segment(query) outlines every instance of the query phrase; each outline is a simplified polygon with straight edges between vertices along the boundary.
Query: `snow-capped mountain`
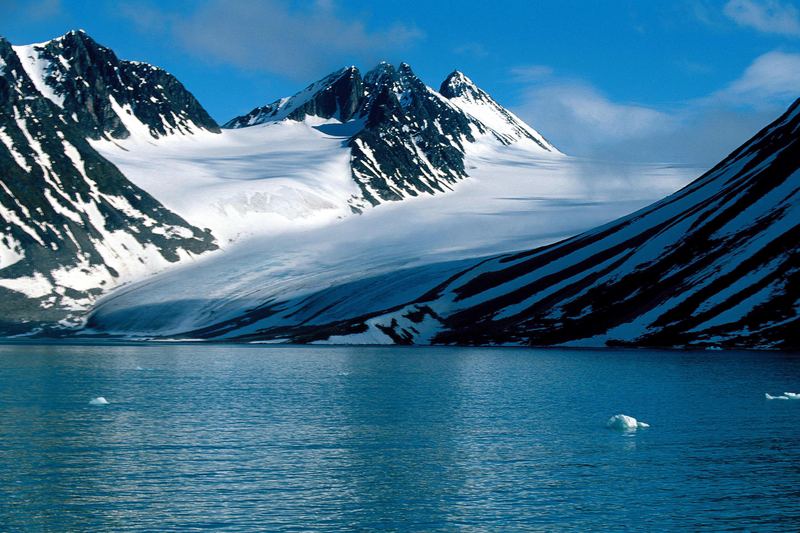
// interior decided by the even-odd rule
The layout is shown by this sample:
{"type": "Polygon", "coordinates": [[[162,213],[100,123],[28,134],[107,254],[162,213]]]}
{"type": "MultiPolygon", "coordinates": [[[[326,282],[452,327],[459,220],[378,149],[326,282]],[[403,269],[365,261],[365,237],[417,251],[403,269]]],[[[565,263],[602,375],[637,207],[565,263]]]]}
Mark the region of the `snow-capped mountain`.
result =
{"type": "Polygon", "coordinates": [[[289,98],[283,98],[226,123],[225,128],[240,128],[286,120],[329,119],[350,124],[348,146],[351,150],[350,166],[353,180],[359,185],[360,195],[349,203],[354,210],[360,211],[365,204],[377,205],[387,201],[395,201],[422,194],[432,194],[452,190],[455,183],[468,176],[463,161],[469,145],[490,137],[504,145],[528,140],[531,150],[554,154],[560,153],[536,132],[498,104],[460,72],[454,72],[443,82],[441,94],[426,86],[413,72],[408,64],[402,63],[397,69],[386,63],[382,63],[362,77],[358,69],[351,66],[331,74],[289,98]]]}
{"type": "MultiPolygon", "coordinates": [[[[110,51],[99,46],[80,31],[40,45],[14,47],[0,37],[0,318],[0,332],[7,334],[63,319],[73,311],[85,309],[97,296],[120,282],[137,278],[216,247],[212,235],[189,224],[125,178],[117,168],[93,149],[86,137],[128,135],[125,125],[132,123],[134,115],[117,116],[115,106],[125,115],[138,94],[158,94],[157,85],[165,83],[171,88],[162,93],[166,99],[184,91],[183,102],[194,101],[182,87],[171,85],[167,73],[155,74],[152,81],[131,74],[148,70],[144,65],[133,66],[117,60],[110,51]],[[125,96],[121,85],[136,83],[137,88],[125,96]]],[[[166,104],[157,104],[175,120],[170,130],[168,119],[155,123],[154,107],[137,106],[142,121],[152,123],[152,135],[162,135],[186,127],[181,110],[166,104]]]]}
{"type": "Polygon", "coordinates": [[[58,107],[94,140],[103,137],[123,139],[133,135],[157,137],[178,133],[189,134],[203,130],[219,132],[217,124],[175,77],[160,68],[141,62],[119,60],[113,51],[97,43],[81,29],[43,43],[13,47],[24,70],[38,91],[58,107]]]}
{"type": "MultiPolygon", "coordinates": [[[[800,100],[782,116],[708,172],[674,194],[629,215],[557,243],[524,251],[471,259],[450,255],[453,261],[425,264],[406,262],[407,269],[367,269],[376,261],[361,263],[361,276],[340,276],[337,281],[318,277],[304,280],[323,289],[301,290],[289,283],[270,289],[249,277],[248,292],[232,298],[216,292],[209,300],[187,298],[185,293],[159,299],[154,295],[176,281],[169,274],[149,287],[133,287],[103,301],[88,323],[98,332],[159,334],[269,342],[401,343],[561,345],[701,346],[796,349],[800,347],[800,247],[800,100]],[[170,316],[168,329],[159,329],[165,316],[170,316]]],[[[195,284],[225,279],[222,265],[188,272],[195,284]]],[[[350,251],[360,261],[370,256],[350,251]]]]}

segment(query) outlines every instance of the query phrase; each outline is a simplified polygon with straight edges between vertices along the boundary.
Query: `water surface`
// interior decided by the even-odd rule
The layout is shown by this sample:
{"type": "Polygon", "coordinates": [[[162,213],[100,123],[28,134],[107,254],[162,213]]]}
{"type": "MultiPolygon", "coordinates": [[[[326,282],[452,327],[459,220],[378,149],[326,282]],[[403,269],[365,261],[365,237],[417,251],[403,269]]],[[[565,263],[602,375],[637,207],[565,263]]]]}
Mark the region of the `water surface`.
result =
{"type": "Polygon", "coordinates": [[[0,530],[104,531],[193,529],[246,530],[472,530],[503,531],[541,529],[710,529],[797,530],[800,526],[800,401],[765,401],[764,394],[800,390],[800,356],[782,353],[549,350],[512,349],[296,347],[158,344],[129,346],[0,345],[0,530]],[[651,428],[626,434],[605,429],[606,418],[621,412],[650,423],[651,428]],[[105,407],[88,405],[98,395],[110,401],[105,407]]]}

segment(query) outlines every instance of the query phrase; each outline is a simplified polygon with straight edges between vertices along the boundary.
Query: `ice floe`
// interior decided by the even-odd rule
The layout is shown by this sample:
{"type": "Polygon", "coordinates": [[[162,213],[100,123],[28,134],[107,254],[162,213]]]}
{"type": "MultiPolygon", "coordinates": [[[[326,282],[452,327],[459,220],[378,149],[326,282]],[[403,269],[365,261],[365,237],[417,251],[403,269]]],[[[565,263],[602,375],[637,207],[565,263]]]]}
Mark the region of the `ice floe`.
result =
{"type": "Polygon", "coordinates": [[[90,400],[89,404],[95,406],[107,405],[109,403],[107,399],[101,396],[102,397],[97,397],[90,400]]]}
{"type": "Polygon", "coordinates": [[[639,421],[635,418],[624,414],[618,414],[610,417],[605,426],[610,429],[621,430],[635,430],[641,428],[648,428],[651,426],[644,422],[639,421]]]}
{"type": "Polygon", "coordinates": [[[800,400],[800,393],[785,392],[781,395],[776,395],[774,396],[768,393],[765,393],[766,400],[800,400]]]}

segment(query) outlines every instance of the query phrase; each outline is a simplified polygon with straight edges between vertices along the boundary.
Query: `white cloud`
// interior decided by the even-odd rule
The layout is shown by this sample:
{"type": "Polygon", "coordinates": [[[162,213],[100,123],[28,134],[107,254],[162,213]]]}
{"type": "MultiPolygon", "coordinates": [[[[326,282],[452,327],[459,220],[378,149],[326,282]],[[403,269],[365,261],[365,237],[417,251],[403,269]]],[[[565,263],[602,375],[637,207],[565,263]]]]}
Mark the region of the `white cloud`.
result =
{"type": "Polygon", "coordinates": [[[485,46],[480,43],[474,42],[468,42],[455,47],[453,51],[457,54],[466,56],[470,56],[474,58],[483,58],[488,57],[489,53],[485,46]]]}
{"type": "Polygon", "coordinates": [[[800,97],[800,54],[772,51],[760,56],[748,66],[741,77],[734,81],[727,87],[711,96],[713,100],[734,104],[742,104],[757,107],[772,105],[777,101],[783,101],[800,97]]]}
{"type": "Polygon", "coordinates": [[[25,19],[38,21],[47,19],[59,15],[63,10],[62,0],[29,0],[25,1],[15,0],[0,0],[0,12],[4,15],[17,16],[25,19]]]}
{"type": "Polygon", "coordinates": [[[616,160],[670,162],[709,166],[715,163],[779,115],[800,93],[800,55],[774,51],[757,57],[739,77],[718,91],[701,98],[686,101],[666,109],[641,104],[615,101],[584,81],[562,78],[554,75],[541,81],[528,82],[524,88],[520,105],[513,110],[567,154],[616,160]]]}
{"type": "Polygon", "coordinates": [[[152,28],[155,20],[166,26],[160,30],[170,32],[180,46],[201,59],[235,66],[244,69],[269,72],[305,81],[311,76],[316,76],[354,61],[375,62],[397,53],[416,43],[423,35],[416,27],[399,23],[383,28],[367,28],[365,21],[340,17],[333,0],[320,0],[301,4],[278,0],[204,0],[192,13],[179,16],[163,8],[140,2],[128,3],[121,13],[141,29],[152,28]]]}
{"type": "Polygon", "coordinates": [[[533,117],[535,127],[542,128],[547,136],[549,131],[555,132],[559,138],[569,143],[601,143],[622,141],[670,129],[673,125],[671,117],[665,113],[642,105],[619,103],[614,102],[589,85],[582,82],[568,81],[558,81],[529,89],[525,94],[523,102],[519,109],[524,116],[533,117]]]}
{"type": "Polygon", "coordinates": [[[795,6],[776,0],[729,0],[724,8],[724,14],[741,26],[749,27],[762,32],[796,36],[800,35],[800,14],[795,6]]]}

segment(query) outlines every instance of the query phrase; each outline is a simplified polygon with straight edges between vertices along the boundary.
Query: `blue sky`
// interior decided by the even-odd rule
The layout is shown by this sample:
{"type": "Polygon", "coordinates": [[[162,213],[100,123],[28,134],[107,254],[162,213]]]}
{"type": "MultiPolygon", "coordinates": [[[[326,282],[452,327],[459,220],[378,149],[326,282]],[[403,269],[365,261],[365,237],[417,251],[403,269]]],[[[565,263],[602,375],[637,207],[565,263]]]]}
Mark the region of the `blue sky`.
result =
{"type": "Polygon", "coordinates": [[[800,8],[786,0],[560,1],[456,1],[268,0],[126,1],[0,0],[0,33],[17,45],[45,40],[79,27],[124,58],[146,61],[166,68],[185,84],[220,122],[297,90],[340,66],[354,64],[367,69],[380,60],[407,61],[428,84],[436,88],[445,75],[457,67],[568,153],[617,160],[644,160],[710,165],[745,140],[800,95],[800,8]]]}

